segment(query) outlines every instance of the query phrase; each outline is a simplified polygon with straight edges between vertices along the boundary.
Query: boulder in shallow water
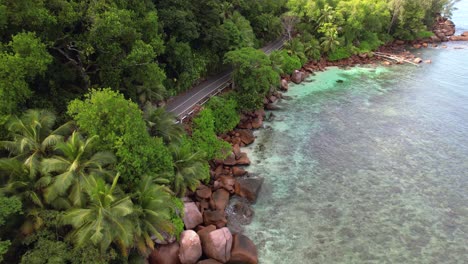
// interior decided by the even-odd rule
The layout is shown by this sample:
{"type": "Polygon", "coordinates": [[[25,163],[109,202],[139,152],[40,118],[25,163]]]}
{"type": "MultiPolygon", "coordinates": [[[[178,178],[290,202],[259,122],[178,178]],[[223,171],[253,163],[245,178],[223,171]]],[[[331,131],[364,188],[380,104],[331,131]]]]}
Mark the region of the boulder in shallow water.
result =
{"type": "Polygon", "coordinates": [[[246,153],[241,153],[240,157],[239,158],[238,160],[237,158],[236,165],[250,165],[251,162],[246,153]]]}
{"type": "Polygon", "coordinates": [[[202,255],[202,249],[201,242],[199,236],[195,231],[191,230],[187,230],[181,233],[180,240],[179,259],[182,264],[194,264],[199,260],[202,255]]]}
{"type": "Polygon", "coordinates": [[[270,111],[281,110],[281,107],[277,106],[279,105],[273,104],[267,104],[265,107],[265,109],[270,111]]]}
{"type": "Polygon", "coordinates": [[[240,157],[241,151],[239,144],[235,144],[233,147],[233,152],[235,156],[235,159],[238,159],[240,157]]]}
{"type": "Polygon", "coordinates": [[[224,165],[229,166],[234,166],[236,163],[236,157],[234,153],[232,153],[223,161],[224,165]]]}
{"type": "Polygon", "coordinates": [[[284,79],[282,79],[281,82],[281,90],[286,91],[288,91],[289,87],[288,81],[284,79]]]}
{"type": "Polygon", "coordinates": [[[431,36],[431,42],[435,43],[436,42],[441,42],[441,40],[438,36],[434,35],[435,36],[431,36]]]}
{"type": "Polygon", "coordinates": [[[232,167],[232,172],[233,176],[238,177],[244,176],[247,172],[247,171],[240,167],[234,166],[236,167],[232,167]]]}
{"type": "Polygon", "coordinates": [[[424,61],[420,58],[416,58],[412,61],[417,64],[418,64],[423,62],[424,61]]]}
{"type": "Polygon", "coordinates": [[[252,222],[254,215],[254,211],[251,205],[251,202],[244,198],[238,196],[234,196],[230,201],[228,206],[225,211],[226,211],[226,215],[228,222],[227,226],[231,231],[233,233],[242,233],[244,230],[243,226],[250,224],[252,222]]]}
{"type": "Polygon", "coordinates": [[[228,262],[231,264],[258,264],[258,254],[257,249],[255,245],[247,236],[240,234],[235,234],[233,237],[233,242],[230,261],[228,262]]]}
{"type": "Polygon", "coordinates": [[[305,76],[306,75],[302,72],[297,70],[295,70],[292,75],[291,77],[291,81],[297,84],[299,84],[304,80],[305,76]]]}
{"type": "Polygon", "coordinates": [[[255,140],[255,136],[254,136],[252,131],[244,129],[240,129],[235,131],[237,135],[238,133],[241,141],[243,144],[248,145],[252,144],[255,140]]]}
{"type": "Polygon", "coordinates": [[[259,192],[264,181],[264,178],[259,176],[245,176],[247,177],[243,177],[237,178],[237,182],[235,186],[235,194],[241,197],[243,197],[254,203],[256,200],[259,192]]]}
{"type": "Polygon", "coordinates": [[[450,40],[455,41],[468,41],[468,36],[452,36],[451,35],[450,40]]]}
{"type": "Polygon", "coordinates": [[[255,129],[261,128],[263,125],[263,118],[261,117],[256,117],[258,118],[254,118],[251,123],[252,128],[255,129]]]}

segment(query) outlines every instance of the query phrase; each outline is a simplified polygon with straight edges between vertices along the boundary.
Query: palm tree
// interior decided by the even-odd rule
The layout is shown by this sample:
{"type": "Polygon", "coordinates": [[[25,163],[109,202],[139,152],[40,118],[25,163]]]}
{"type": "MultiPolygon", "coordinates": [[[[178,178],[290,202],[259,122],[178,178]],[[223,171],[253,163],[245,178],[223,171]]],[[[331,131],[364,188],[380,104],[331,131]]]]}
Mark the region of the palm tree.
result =
{"type": "Polygon", "coordinates": [[[116,187],[119,176],[118,174],[114,179],[111,187],[101,178],[94,176],[89,177],[85,188],[89,201],[89,205],[85,208],[77,208],[68,210],[62,218],[63,225],[71,225],[74,229],[69,235],[77,247],[81,247],[87,245],[91,242],[95,246],[99,247],[102,253],[106,252],[111,243],[116,243],[120,248],[123,255],[127,256],[127,249],[132,245],[133,239],[133,223],[131,221],[131,216],[133,212],[133,204],[129,196],[124,196],[116,194],[116,187]]]}
{"type": "Polygon", "coordinates": [[[227,2],[223,2],[219,4],[220,12],[219,16],[224,20],[228,19],[231,16],[234,9],[234,5],[231,3],[227,2]]]}
{"type": "Polygon", "coordinates": [[[317,19],[318,27],[319,27],[324,24],[329,23],[333,24],[335,21],[336,17],[336,13],[334,9],[330,5],[326,4],[325,4],[324,8],[321,10],[319,18],[317,19]]]}
{"type": "Polygon", "coordinates": [[[109,175],[109,171],[105,168],[116,161],[115,156],[110,152],[106,151],[94,152],[93,144],[98,136],[94,136],[87,139],[83,138],[80,133],[75,131],[66,141],[57,143],[55,149],[57,154],[50,158],[43,159],[41,165],[43,173],[49,175],[53,173],[58,175],[53,177],[53,182],[45,191],[45,198],[47,202],[51,203],[55,201],[58,197],[68,193],[68,199],[73,206],[83,207],[86,202],[86,196],[84,190],[86,181],[90,174],[103,175],[109,175]]]}
{"type": "Polygon", "coordinates": [[[319,31],[325,34],[324,35],[324,36],[320,38],[321,42],[320,46],[321,45],[323,52],[329,54],[329,53],[334,51],[340,44],[339,40],[338,39],[338,31],[335,25],[329,24],[331,23],[326,23],[319,31]]]}
{"type": "Polygon", "coordinates": [[[7,124],[7,129],[13,141],[0,141],[0,147],[7,149],[14,158],[24,163],[32,177],[39,172],[40,160],[48,154],[54,145],[62,139],[64,135],[71,132],[72,123],[70,121],[53,131],[52,129],[56,120],[56,116],[48,110],[38,110],[30,109],[20,118],[14,116],[7,124]]]}
{"type": "Polygon", "coordinates": [[[40,207],[44,206],[42,199],[40,182],[38,182],[38,177],[35,175],[31,178],[27,168],[23,163],[15,159],[11,158],[0,159],[0,174],[2,177],[3,182],[2,183],[3,186],[0,190],[1,193],[15,195],[21,198],[24,203],[31,203],[40,207]]]}
{"type": "Polygon", "coordinates": [[[171,198],[170,190],[163,186],[155,184],[151,177],[145,176],[141,180],[136,190],[132,195],[132,199],[134,203],[134,213],[135,219],[134,223],[135,233],[135,242],[140,254],[146,257],[154,248],[154,243],[150,237],[154,236],[161,240],[164,240],[164,234],[172,235],[175,231],[175,227],[171,221],[171,215],[174,205],[171,198]]]}
{"type": "Polygon", "coordinates": [[[46,177],[39,177],[39,174],[30,174],[27,167],[19,160],[12,158],[0,159],[0,172],[2,188],[0,188],[0,193],[9,196],[15,196],[21,198],[25,218],[21,228],[22,233],[26,235],[30,234],[41,227],[43,223],[42,219],[39,215],[39,213],[44,206],[42,195],[42,189],[49,184],[50,180],[46,177]]]}
{"type": "Polygon", "coordinates": [[[175,173],[174,184],[174,192],[181,197],[184,196],[187,188],[194,190],[200,184],[200,180],[208,179],[209,175],[209,169],[204,154],[200,151],[194,151],[189,141],[184,139],[180,144],[170,144],[169,149],[173,157],[175,173]]]}
{"type": "Polygon", "coordinates": [[[137,85],[136,88],[136,94],[140,103],[140,105],[144,105],[145,103],[159,100],[163,100],[166,92],[165,88],[162,84],[158,84],[158,82],[154,81],[151,86],[147,85],[137,85]]]}
{"type": "Polygon", "coordinates": [[[172,113],[168,112],[163,108],[155,108],[149,105],[146,105],[144,113],[144,117],[147,122],[147,125],[149,129],[149,133],[153,136],[157,136],[162,138],[167,143],[180,141],[182,137],[185,133],[183,127],[179,124],[175,124],[176,117],[172,113]]]}

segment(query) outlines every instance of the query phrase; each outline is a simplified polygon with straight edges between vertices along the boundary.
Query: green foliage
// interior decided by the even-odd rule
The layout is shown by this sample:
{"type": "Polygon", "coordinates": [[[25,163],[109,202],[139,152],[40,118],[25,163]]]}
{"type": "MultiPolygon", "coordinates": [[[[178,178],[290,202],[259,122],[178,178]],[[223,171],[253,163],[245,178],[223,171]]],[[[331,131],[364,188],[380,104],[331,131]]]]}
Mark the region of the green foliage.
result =
{"type": "Polygon", "coordinates": [[[111,149],[117,157],[117,170],[121,173],[124,183],[132,184],[137,183],[140,177],[146,175],[156,176],[170,172],[172,167],[172,162],[170,154],[160,138],[152,138],[148,133],[141,111],[136,104],[124,98],[123,95],[108,89],[93,90],[85,96],[85,100],[76,100],[71,102],[69,106],[69,114],[73,116],[80,128],[89,135],[99,137],[99,150],[111,149]]]}
{"type": "Polygon", "coordinates": [[[52,229],[48,229],[39,232],[36,234],[28,237],[24,240],[24,244],[30,248],[21,258],[21,263],[49,264],[56,263],[69,263],[73,264],[92,263],[104,264],[116,259],[117,255],[113,249],[101,254],[97,248],[90,244],[80,248],[73,248],[73,245],[68,242],[70,241],[64,241],[57,239],[57,235],[52,229]]]}
{"type": "Polygon", "coordinates": [[[68,113],[73,117],[80,129],[92,136],[98,136],[100,149],[115,149],[123,143],[125,137],[138,138],[146,132],[146,126],[142,117],[142,113],[138,106],[130,100],[126,100],[123,95],[108,88],[104,89],[93,89],[90,93],[86,94],[84,100],[75,100],[71,102],[68,107],[68,113]]]}
{"type": "Polygon", "coordinates": [[[304,51],[305,55],[309,60],[318,61],[321,57],[321,51],[320,42],[311,35],[310,34],[306,34],[306,35],[302,37],[302,41],[304,44],[304,51]]]}
{"type": "Polygon", "coordinates": [[[107,151],[94,152],[94,144],[98,137],[96,136],[84,139],[79,132],[74,132],[65,142],[60,142],[56,144],[55,149],[56,155],[42,160],[41,165],[41,170],[44,174],[53,176],[52,184],[46,188],[44,192],[44,197],[48,203],[53,203],[56,207],[63,208],[69,208],[73,206],[83,207],[86,203],[86,195],[84,189],[86,186],[87,178],[90,174],[107,176],[111,174],[106,168],[116,162],[115,157],[111,152],[107,151]]]}
{"type": "MultiPolygon", "coordinates": [[[[208,133],[208,130],[202,131],[202,127],[199,125],[193,133],[194,142],[188,138],[184,138],[179,144],[173,144],[169,147],[174,161],[174,169],[175,173],[173,188],[174,192],[181,198],[185,195],[187,188],[193,191],[198,187],[201,181],[208,179],[210,177],[208,164],[205,158],[205,154],[201,150],[212,152],[210,159],[218,157],[222,151],[225,146],[216,136],[212,130],[212,137],[206,137],[202,139],[199,138],[200,132],[208,133]],[[204,143],[208,143],[210,141],[200,142],[202,140],[209,140],[216,145],[212,147],[218,147],[218,149],[213,148],[211,149],[204,143]],[[198,150],[192,145],[198,143],[198,150]]],[[[206,118],[206,113],[200,113],[201,117],[196,118],[206,118]]],[[[201,120],[197,119],[197,124],[202,124],[201,120]]]]}
{"type": "Polygon", "coordinates": [[[178,92],[184,91],[191,87],[195,81],[205,74],[207,61],[193,50],[188,42],[178,42],[175,38],[171,38],[168,42],[165,56],[167,57],[167,63],[166,68],[170,77],[167,81],[167,84],[178,92]]]}
{"type": "Polygon", "coordinates": [[[35,244],[33,249],[28,251],[23,255],[21,259],[21,263],[44,264],[59,264],[66,263],[72,260],[69,246],[65,243],[61,241],[56,240],[52,234],[49,238],[41,237],[35,244]]]}
{"type": "Polygon", "coordinates": [[[74,229],[69,235],[73,242],[77,247],[81,247],[92,244],[98,248],[103,255],[107,250],[112,242],[119,246],[122,254],[126,256],[127,248],[133,244],[133,224],[130,220],[129,216],[134,212],[133,204],[129,196],[120,195],[116,189],[116,185],[119,177],[115,177],[111,187],[100,178],[90,175],[86,189],[90,202],[88,207],[84,208],[77,208],[67,211],[63,217],[63,224],[72,226],[74,229]]]}
{"type": "Polygon", "coordinates": [[[183,221],[184,213],[184,204],[182,200],[180,198],[176,197],[172,197],[172,202],[171,202],[174,206],[172,207],[171,216],[171,221],[174,227],[174,231],[176,235],[179,241],[180,235],[184,230],[185,225],[183,221]]]}
{"type": "Polygon", "coordinates": [[[282,50],[280,51],[275,51],[270,54],[270,59],[275,68],[278,69],[278,73],[287,75],[292,74],[295,70],[299,69],[303,66],[299,57],[295,55],[289,55],[287,50],[282,50]]]}
{"type": "Polygon", "coordinates": [[[0,226],[4,225],[6,221],[7,218],[12,215],[21,212],[22,205],[21,201],[18,197],[12,196],[14,197],[8,197],[0,196],[0,226]]]}
{"type": "Polygon", "coordinates": [[[434,33],[430,31],[428,31],[424,30],[426,31],[421,31],[417,33],[416,37],[419,39],[422,39],[429,38],[434,35],[434,33]]]}
{"type": "Polygon", "coordinates": [[[168,144],[171,142],[177,142],[186,134],[181,124],[175,124],[176,117],[175,115],[167,111],[163,108],[155,108],[151,106],[146,106],[144,110],[144,117],[147,123],[148,129],[151,136],[160,137],[168,144]]]}
{"type": "Polygon", "coordinates": [[[217,135],[223,133],[230,131],[235,128],[240,121],[240,114],[236,111],[237,107],[237,102],[232,98],[228,98],[216,96],[211,98],[207,104],[207,106],[212,112],[214,120],[215,131],[217,135]]]}
{"type": "MultiPolygon", "coordinates": [[[[0,226],[2,226],[2,230],[0,233],[0,239],[4,234],[4,228],[3,226],[8,218],[13,215],[16,214],[21,213],[22,205],[21,200],[17,197],[8,197],[0,196],[0,226]]],[[[7,252],[10,245],[11,245],[10,241],[4,241],[0,240],[0,262],[4,261],[3,260],[3,255],[7,252]]]]}
{"type": "MultiPolygon", "coordinates": [[[[20,118],[13,116],[7,124],[7,129],[10,135],[11,141],[1,141],[0,146],[10,152],[11,159],[1,160],[0,166],[0,170],[9,171],[9,176],[7,189],[17,194],[19,192],[36,204],[42,207],[42,203],[36,191],[44,186],[35,184],[41,180],[39,175],[41,159],[50,153],[54,145],[58,142],[71,131],[72,123],[67,123],[52,131],[55,124],[56,116],[50,112],[45,110],[31,110],[25,112],[20,118]]],[[[46,184],[46,181],[41,184],[46,184]]]]}
{"type": "Polygon", "coordinates": [[[152,177],[144,177],[132,194],[132,199],[134,206],[134,234],[136,242],[135,243],[140,254],[141,255],[147,257],[154,248],[154,243],[150,236],[154,236],[161,240],[164,240],[164,234],[173,235],[179,235],[178,230],[176,230],[171,220],[171,212],[174,207],[173,200],[168,188],[154,184],[152,177]]]}
{"type": "Polygon", "coordinates": [[[145,175],[148,175],[155,178],[162,178],[171,179],[173,176],[172,169],[172,159],[169,151],[161,139],[147,136],[142,136],[139,140],[133,139],[123,139],[122,144],[116,146],[117,149],[116,154],[118,161],[116,168],[122,175],[123,182],[132,185],[139,182],[140,178],[145,175]]]}
{"type": "Polygon", "coordinates": [[[305,53],[306,51],[304,43],[298,38],[294,38],[286,43],[285,44],[283,48],[286,50],[291,57],[299,59],[299,61],[301,64],[297,69],[299,68],[308,61],[307,57],[305,53]]]}
{"type": "MultiPolygon", "coordinates": [[[[193,121],[193,130],[192,134],[193,144],[196,149],[206,154],[206,160],[210,160],[218,158],[222,159],[226,157],[228,148],[230,150],[230,146],[228,143],[217,138],[215,131],[215,123],[212,111],[208,108],[203,109],[193,121]]],[[[203,179],[204,175],[197,179],[203,179]]],[[[183,150],[186,152],[189,150],[183,150]]]]}
{"type": "Polygon", "coordinates": [[[262,106],[264,97],[272,87],[278,85],[279,73],[289,73],[311,59],[319,60],[322,52],[331,60],[346,58],[354,53],[371,51],[393,38],[411,39],[429,37],[436,13],[449,16],[456,0],[413,1],[409,0],[332,0],[191,1],[185,0],[100,1],[56,0],[0,0],[0,125],[6,128],[1,130],[0,185],[0,211],[1,236],[0,255],[9,263],[91,263],[128,262],[127,254],[145,256],[155,247],[149,236],[178,236],[183,229],[183,204],[165,185],[179,196],[188,188],[193,190],[200,182],[209,180],[208,159],[224,158],[231,146],[217,138],[216,134],[231,130],[240,119],[236,111],[253,110],[262,106]],[[189,88],[207,75],[228,68],[228,63],[234,67],[234,96],[230,99],[216,98],[194,119],[192,138],[187,138],[181,126],[173,124],[173,118],[162,109],[148,111],[143,115],[139,108],[189,88]],[[269,57],[253,48],[281,36],[281,24],[291,40],[285,45],[283,51],[275,52],[269,57]],[[79,129],[68,123],[56,129],[55,122],[64,123],[66,106],[71,101],[67,111],[77,122],[79,129]],[[26,110],[34,107],[54,110],[58,117],[47,110],[26,110]],[[120,184],[113,176],[116,171],[120,173],[120,184]],[[89,90],[96,87],[112,87],[101,90],[89,90]]]}
{"type": "MultiPolygon", "coordinates": [[[[0,115],[4,116],[10,114],[14,113],[21,104],[25,103],[32,94],[29,84],[36,76],[42,74],[46,71],[47,67],[52,61],[52,57],[47,53],[46,46],[36,37],[34,33],[20,33],[13,36],[11,41],[7,44],[4,50],[0,49],[0,115]]],[[[6,118],[0,116],[0,125],[3,124],[6,118]]]]}
{"type": "Polygon", "coordinates": [[[276,86],[279,81],[279,74],[273,69],[271,61],[268,56],[261,51],[250,48],[243,48],[241,49],[226,53],[225,58],[225,62],[230,64],[234,67],[233,77],[235,88],[237,93],[236,97],[238,105],[241,110],[254,110],[260,108],[263,103],[263,99],[272,86],[276,86]]]}
{"type": "Polygon", "coordinates": [[[378,34],[372,33],[368,33],[364,35],[366,40],[360,42],[360,44],[358,47],[359,51],[362,52],[368,52],[372,51],[376,49],[381,45],[383,44],[383,40],[382,42],[377,35],[378,34]]]}
{"type": "Polygon", "coordinates": [[[340,47],[328,54],[328,60],[333,61],[341,60],[342,59],[349,58],[352,54],[347,47],[340,47]]]}
{"type": "Polygon", "coordinates": [[[9,247],[10,247],[11,243],[10,241],[0,241],[0,262],[4,261],[3,260],[3,255],[7,252],[9,247]]]}

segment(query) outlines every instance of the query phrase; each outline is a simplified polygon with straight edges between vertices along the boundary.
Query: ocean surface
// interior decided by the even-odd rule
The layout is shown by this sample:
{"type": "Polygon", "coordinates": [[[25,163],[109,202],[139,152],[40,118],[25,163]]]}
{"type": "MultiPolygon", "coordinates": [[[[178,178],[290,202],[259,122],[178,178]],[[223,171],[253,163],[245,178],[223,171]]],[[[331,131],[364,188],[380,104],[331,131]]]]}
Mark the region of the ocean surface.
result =
{"type": "MultiPolygon", "coordinates": [[[[468,263],[468,42],[446,43],[447,47],[430,48],[411,51],[422,58],[432,60],[432,64],[408,65],[385,67],[371,65],[344,70],[333,67],[308,79],[306,83],[292,86],[287,94],[291,99],[279,103],[283,110],[274,112],[275,120],[265,124],[266,128],[256,132],[257,142],[247,149],[253,164],[247,169],[252,173],[262,175],[266,179],[255,207],[254,221],[244,231],[257,245],[261,264],[302,263],[398,263],[468,263]]],[[[453,18],[459,32],[468,31],[468,0],[460,1],[453,18]]]]}

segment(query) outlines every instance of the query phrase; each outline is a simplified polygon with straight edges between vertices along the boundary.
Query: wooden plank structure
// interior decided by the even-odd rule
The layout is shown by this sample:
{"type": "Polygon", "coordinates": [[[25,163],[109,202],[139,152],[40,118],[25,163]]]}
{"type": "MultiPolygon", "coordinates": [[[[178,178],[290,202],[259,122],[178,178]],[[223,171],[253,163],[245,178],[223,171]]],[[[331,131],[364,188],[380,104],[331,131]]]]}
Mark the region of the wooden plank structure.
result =
{"type": "Polygon", "coordinates": [[[401,64],[406,63],[408,63],[419,67],[419,64],[416,63],[410,60],[405,58],[402,56],[400,56],[393,54],[378,52],[376,52],[372,53],[376,56],[382,57],[388,61],[401,64]]]}

